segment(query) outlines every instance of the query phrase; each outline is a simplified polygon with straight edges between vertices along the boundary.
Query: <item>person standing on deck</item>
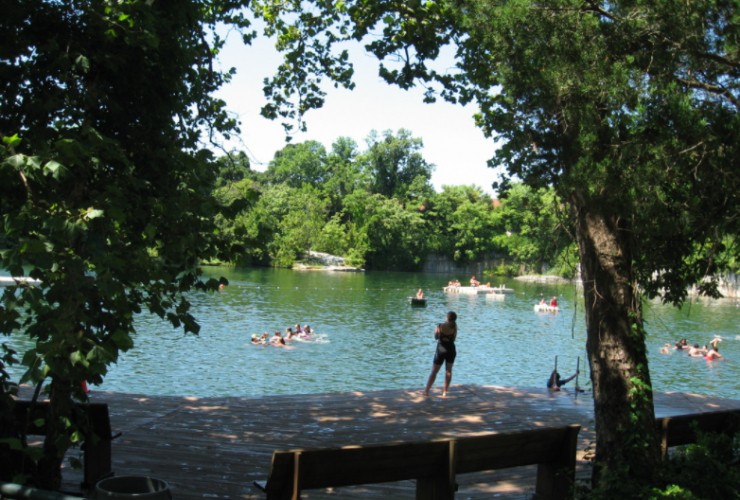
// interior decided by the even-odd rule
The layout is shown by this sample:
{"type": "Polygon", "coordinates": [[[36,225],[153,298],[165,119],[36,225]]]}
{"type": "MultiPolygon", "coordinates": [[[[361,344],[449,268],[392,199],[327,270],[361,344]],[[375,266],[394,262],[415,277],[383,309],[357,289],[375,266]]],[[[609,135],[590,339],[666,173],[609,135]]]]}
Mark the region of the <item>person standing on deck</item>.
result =
{"type": "Polygon", "coordinates": [[[427,397],[431,388],[442,365],[445,364],[445,378],[442,396],[446,398],[452,375],[452,369],[456,356],[455,342],[457,333],[457,326],[456,324],[457,314],[451,311],[447,314],[445,323],[438,324],[435,333],[435,338],[438,342],[433,362],[433,367],[428,379],[426,387],[423,394],[427,397]]]}

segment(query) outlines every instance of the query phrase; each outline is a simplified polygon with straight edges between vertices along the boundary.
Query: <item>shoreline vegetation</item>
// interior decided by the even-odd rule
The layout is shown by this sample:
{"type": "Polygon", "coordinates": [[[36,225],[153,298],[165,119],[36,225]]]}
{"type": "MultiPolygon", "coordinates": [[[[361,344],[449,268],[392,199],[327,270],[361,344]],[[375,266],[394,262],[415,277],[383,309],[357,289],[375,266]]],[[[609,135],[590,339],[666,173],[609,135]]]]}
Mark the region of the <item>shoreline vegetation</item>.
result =
{"type": "MultiPolygon", "coordinates": [[[[319,268],[322,264],[368,270],[423,271],[433,256],[440,257],[448,268],[464,269],[483,260],[493,274],[511,276],[552,269],[565,277],[573,277],[578,252],[572,236],[573,219],[551,188],[533,189],[520,184],[512,185],[504,199],[494,199],[477,186],[443,186],[439,192],[430,183],[433,167],[423,159],[423,143],[408,130],[369,132],[364,151],[352,138],[338,137],[330,148],[315,141],[288,145],[276,154],[265,172],[253,170],[245,152],[219,158],[216,162],[216,179],[212,186],[212,194],[223,206],[247,200],[245,208],[232,217],[216,219],[220,237],[240,250],[239,264],[285,268],[319,268]],[[306,253],[339,256],[344,262],[315,263],[306,253]]],[[[481,268],[471,274],[483,274],[481,268]]]]}

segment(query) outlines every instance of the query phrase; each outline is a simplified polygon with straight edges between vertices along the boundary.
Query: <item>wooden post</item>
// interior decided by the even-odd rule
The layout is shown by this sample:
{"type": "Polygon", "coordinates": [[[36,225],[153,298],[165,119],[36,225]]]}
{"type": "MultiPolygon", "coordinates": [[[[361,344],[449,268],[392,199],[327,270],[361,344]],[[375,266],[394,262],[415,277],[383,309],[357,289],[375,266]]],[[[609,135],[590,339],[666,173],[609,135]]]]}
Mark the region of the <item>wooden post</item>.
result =
{"type": "Polygon", "coordinates": [[[447,455],[445,463],[440,464],[439,468],[433,476],[417,478],[416,500],[454,500],[454,495],[457,488],[456,480],[457,458],[457,440],[451,440],[447,442],[447,455]]]}
{"type": "Polygon", "coordinates": [[[291,500],[295,489],[295,482],[297,478],[295,474],[296,463],[295,452],[279,451],[275,451],[273,455],[271,463],[270,472],[267,482],[263,485],[259,482],[255,482],[256,486],[265,491],[268,500],[291,500]]]}
{"type": "Polygon", "coordinates": [[[457,441],[453,439],[448,442],[448,448],[447,467],[446,474],[440,475],[440,479],[438,483],[438,488],[435,496],[435,500],[454,500],[454,496],[456,489],[457,450],[457,441]]]}
{"type": "Polygon", "coordinates": [[[575,481],[575,467],[577,447],[577,437],[580,429],[580,425],[570,425],[569,430],[558,451],[556,459],[550,462],[538,464],[535,498],[545,500],[564,500],[572,498],[575,481]]]}
{"type": "Polygon", "coordinates": [[[111,442],[113,438],[109,416],[108,404],[87,404],[81,407],[87,411],[90,427],[87,432],[82,447],[84,451],[84,471],[83,488],[92,488],[99,480],[113,476],[111,442]]]}
{"type": "Polygon", "coordinates": [[[300,500],[300,493],[301,489],[300,480],[300,464],[301,452],[297,450],[294,454],[294,465],[292,485],[293,486],[292,491],[291,500],[300,500]]]}

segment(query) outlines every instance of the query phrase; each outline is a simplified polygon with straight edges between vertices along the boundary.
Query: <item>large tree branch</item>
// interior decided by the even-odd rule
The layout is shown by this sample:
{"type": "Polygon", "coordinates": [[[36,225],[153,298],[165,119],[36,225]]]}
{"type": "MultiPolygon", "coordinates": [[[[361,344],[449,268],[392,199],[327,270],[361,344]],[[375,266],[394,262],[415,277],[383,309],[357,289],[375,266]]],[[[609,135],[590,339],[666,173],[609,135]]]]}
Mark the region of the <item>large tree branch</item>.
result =
{"type": "Polygon", "coordinates": [[[676,80],[690,88],[702,90],[715,95],[723,97],[737,108],[740,110],[740,101],[734,97],[730,91],[724,87],[703,82],[701,82],[695,79],[689,79],[677,77],[676,80]]]}

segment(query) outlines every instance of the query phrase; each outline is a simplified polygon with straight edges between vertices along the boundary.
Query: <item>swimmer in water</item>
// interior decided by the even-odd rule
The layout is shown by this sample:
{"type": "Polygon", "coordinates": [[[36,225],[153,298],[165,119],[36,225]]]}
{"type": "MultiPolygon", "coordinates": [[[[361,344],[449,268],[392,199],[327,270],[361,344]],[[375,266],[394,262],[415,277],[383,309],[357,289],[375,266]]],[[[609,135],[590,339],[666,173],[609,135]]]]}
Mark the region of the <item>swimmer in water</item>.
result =
{"type": "Polygon", "coordinates": [[[719,351],[718,343],[723,341],[722,340],[720,337],[716,337],[709,342],[709,343],[715,351],[719,351]]]}
{"type": "Polygon", "coordinates": [[[555,391],[559,391],[561,386],[574,379],[580,372],[578,369],[575,374],[565,379],[561,379],[560,374],[554,369],[547,383],[547,389],[555,391]]]}
{"type": "Polygon", "coordinates": [[[660,353],[663,354],[671,354],[672,349],[670,344],[668,343],[666,343],[662,349],[661,347],[660,353]]]}
{"type": "Polygon", "coordinates": [[[251,340],[252,344],[260,345],[268,343],[269,334],[266,332],[259,336],[259,338],[257,334],[253,334],[251,340]]]}
{"type": "Polygon", "coordinates": [[[684,338],[675,343],[675,350],[682,350],[689,347],[687,340],[684,338]]]}
{"type": "Polygon", "coordinates": [[[694,346],[689,349],[688,356],[695,357],[702,357],[706,354],[707,350],[706,346],[703,347],[705,348],[700,348],[699,344],[695,344],[694,346]]]}
{"type": "Polygon", "coordinates": [[[714,347],[710,347],[708,351],[704,356],[704,360],[705,359],[709,361],[724,359],[723,358],[717,351],[714,347]]]}
{"type": "Polygon", "coordinates": [[[275,343],[281,341],[279,340],[283,340],[280,331],[276,331],[274,336],[268,341],[271,343],[275,343]]]}

